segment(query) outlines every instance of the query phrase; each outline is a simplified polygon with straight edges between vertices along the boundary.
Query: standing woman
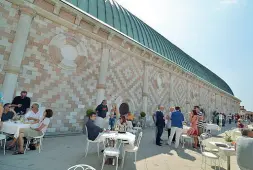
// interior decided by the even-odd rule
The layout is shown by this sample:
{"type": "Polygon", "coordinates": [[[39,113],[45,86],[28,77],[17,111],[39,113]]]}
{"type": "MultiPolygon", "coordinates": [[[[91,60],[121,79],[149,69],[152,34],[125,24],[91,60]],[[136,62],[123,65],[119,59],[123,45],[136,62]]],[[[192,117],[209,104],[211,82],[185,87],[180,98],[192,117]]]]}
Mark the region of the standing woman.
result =
{"type": "Polygon", "coordinates": [[[111,111],[111,115],[113,112],[115,119],[116,117],[116,119],[120,117],[119,114],[119,110],[118,112],[117,105],[115,104],[113,104],[111,111]]]}
{"type": "Polygon", "coordinates": [[[198,115],[196,111],[197,110],[192,110],[192,112],[190,116],[191,127],[187,132],[188,135],[193,137],[194,139],[194,146],[192,147],[197,148],[198,140],[198,129],[197,125],[198,121],[198,115]]]}

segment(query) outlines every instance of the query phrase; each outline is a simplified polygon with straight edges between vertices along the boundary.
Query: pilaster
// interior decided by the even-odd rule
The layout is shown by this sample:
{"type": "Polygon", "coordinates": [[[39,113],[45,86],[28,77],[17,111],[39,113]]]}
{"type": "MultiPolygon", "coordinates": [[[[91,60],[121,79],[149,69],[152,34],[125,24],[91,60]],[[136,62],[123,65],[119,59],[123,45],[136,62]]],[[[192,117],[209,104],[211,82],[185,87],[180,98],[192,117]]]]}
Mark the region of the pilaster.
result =
{"type": "Polygon", "coordinates": [[[21,65],[22,60],[23,60],[26,43],[30,30],[30,28],[33,18],[36,14],[34,10],[32,8],[24,6],[20,6],[20,17],[18,23],[16,32],[12,46],[12,47],[8,63],[5,69],[5,73],[6,72],[3,84],[4,98],[6,102],[11,102],[14,95],[15,87],[16,89],[17,80],[21,65]]]}
{"type": "Polygon", "coordinates": [[[147,62],[144,62],[144,73],[143,88],[143,110],[146,114],[148,110],[148,108],[147,110],[148,104],[148,81],[149,77],[148,64],[147,62]]]}
{"type": "Polygon", "coordinates": [[[99,78],[97,86],[97,90],[96,103],[97,105],[101,103],[105,98],[105,87],[107,74],[109,62],[110,50],[111,47],[109,45],[105,44],[103,44],[102,51],[101,61],[100,66],[99,78]]]}

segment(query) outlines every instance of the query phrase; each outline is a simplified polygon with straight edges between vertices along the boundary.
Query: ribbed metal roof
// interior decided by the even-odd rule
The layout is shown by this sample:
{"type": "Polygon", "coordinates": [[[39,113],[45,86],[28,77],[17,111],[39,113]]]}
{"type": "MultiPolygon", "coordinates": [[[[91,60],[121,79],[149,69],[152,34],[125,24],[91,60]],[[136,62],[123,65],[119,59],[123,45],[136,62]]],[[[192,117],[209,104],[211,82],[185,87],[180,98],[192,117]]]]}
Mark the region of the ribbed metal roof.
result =
{"type": "Polygon", "coordinates": [[[230,87],[226,83],[226,82],[204,66],[188,55],[179,48],[173,44],[163,36],[156,31],[134,15],[120,5],[116,2],[112,0],[68,0],[70,3],[100,20],[113,27],[122,33],[128,36],[150,49],[181,66],[181,67],[205,80],[217,87],[233,95],[234,95],[230,87]]]}

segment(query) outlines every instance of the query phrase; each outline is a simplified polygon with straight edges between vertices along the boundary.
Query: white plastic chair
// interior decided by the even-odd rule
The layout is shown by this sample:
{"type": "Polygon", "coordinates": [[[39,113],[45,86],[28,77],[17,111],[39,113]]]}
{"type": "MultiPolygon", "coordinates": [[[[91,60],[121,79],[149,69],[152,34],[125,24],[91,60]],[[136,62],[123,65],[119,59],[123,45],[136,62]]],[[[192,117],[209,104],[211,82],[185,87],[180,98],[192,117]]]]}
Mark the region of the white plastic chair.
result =
{"type": "Polygon", "coordinates": [[[182,148],[184,148],[186,139],[188,141],[190,141],[191,146],[193,142],[193,141],[192,137],[187,135],[188,134],[182,134],[181,137],[182,144],[182,148]]]}
{"type": "Polygon", "coordinates": [[[105,162],[107,156],[112,157],[116,157],[116,170],[118,169],[118,161],[120,153],[120,148],[119,150],[120,144],[117,148],[117,141],[119,141],[115,138],[113,137],[110,139],[115,141],[114,146],[115,147],[109,147],[105,148],[103,154],[104,154],[103,159],[102,167],[101,170],[103,170],[105,162]]]}
{"type": "Polygon", "coordinates": [[[84,164],[78,164],[80,165],[75,165],[69,168],[68,170],[96,170],[96,169],[88,165],[84,164]]]}
{"type": "Polygon", "coordinates": [[[85,158],[87,156],[89,147],[89,143],[97,143],[97,148],[98,156],[99,158],[99,147],[101,142],[105,143],[104,142],[104,141],[100,139],[100,136],[99,136],[93,141],[88,139],[88,132],[87,127],[85,124],[86,134],[86,140],[87,142],[86,147],[86,151],[85,158]]]}
{"type": "Polygon", "coordinates": [[[205,145],[203,143],[203,139],[200,137],[198,137],[199,142],[202,156],[202,160],[201,167],[201,169],[204,161],[205,165],[205,170],[206,168],[207,162],[207,158],[210,159],[211,163],[210,166],[212,166],[212,163],[214,160],[215,170],[217,169],[216,161],[218,161],[219,165],[219,170],[220,170],[220,161],[219,156],[211,152],[205,150],[205,145]]]}
{"type": "Polygon", "coordinates": [[[6,135],[2,134],[0,134],[1,147],[2,145],[2,141],[4,141],[3,147],[4,151],[4,155],[5,155],[5,151],[6,139],[6,135]]]}
{"type": "Polygon", "coordinates": [[[29,136],[27,139],[27,141],[24,153],[25,155],[27,148],[28,150],[28,147],[32,139],[40,140],[39,141],[39,154],[41,152],[42,148],[42,142],[44,135],[43,131],[41,136],[39,136],[30,138],[29,136]]]}
{"type": "Polygon", "coordinates": [[[133,125],[131,121],[128,121],[126,122],[127,126],[127,131],[131,133],[136,134],[138,130],[133,129],[133,125]]]}
{"type": "Polygon", "coordinates": [[[125,153],[128,152],[135,153],[135,162],[136,164],[137,154],[141,140],[143,133],[144,132],[140,132],[138,137],[136,146],[126,145],[123,147],[123,154],[122,167],[122,169],[124,165],[125,153]]]}

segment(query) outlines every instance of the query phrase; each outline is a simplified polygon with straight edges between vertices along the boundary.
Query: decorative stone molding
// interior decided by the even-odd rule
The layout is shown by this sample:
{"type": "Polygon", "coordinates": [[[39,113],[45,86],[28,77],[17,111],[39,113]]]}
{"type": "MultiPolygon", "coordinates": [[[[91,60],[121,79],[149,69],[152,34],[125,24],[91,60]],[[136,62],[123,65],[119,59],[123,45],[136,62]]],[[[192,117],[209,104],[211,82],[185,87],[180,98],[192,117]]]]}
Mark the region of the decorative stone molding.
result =
{"type": "Polygon", "coordinates": [[[114,34],[110,32],[107,39],[110,41],[111,41],[115,34],[114,34]]]}
{"type": "Polygon", "coordinates": [[[50,60],[54,63],[60,67],[64,69],[71,70],[81,69],[86,63],[87,58],[88,54],[88,42],[79,40],[78,37],[72,36],[74,35],[64,34],[59,34],[52,38],[52,39],[49,44],[49,52],[50,60]]]}
{"type": "Polygon", "coordinates": [[[4,69],[4,70],[6,73],[10,73],[18,75],[20,71],[20,67],[9,65],[7,65],[4,69]]]}
{"type": "Polygon", "coordinates": [[[92,32],[96,34],[97,34],[100,28],[98,25],[95,25],[93,28],[92,32]]]}
{"type": "Polygon", "coordinates": [[[36,15],[36,11],[33,9],[29,7],[25,6],[21,6],[19,9],[21,13],[22,15],[22,13],[25,14],[29,15],[33,17],[36,15]]]}
{"type": "Polygon", "coordinates": [[[75,20],[75,24],[79,26],[80,24],[81,19],[82,21],[82,16],[78,15],[77,15],[75,20]]]}
{"type": "Polygon", "coordinates": [[[59,15],[60,11],[62,7],[58,2],[54,7],[54,9],[53,13],[57,15],[59,15]]]}
{"type": "Polygon", "coordinates": [[[105,89],[105,85],[103,84],[97,84],[96,88],[99,89],[105,89]]]}

